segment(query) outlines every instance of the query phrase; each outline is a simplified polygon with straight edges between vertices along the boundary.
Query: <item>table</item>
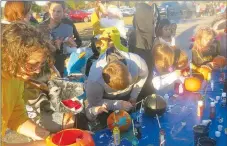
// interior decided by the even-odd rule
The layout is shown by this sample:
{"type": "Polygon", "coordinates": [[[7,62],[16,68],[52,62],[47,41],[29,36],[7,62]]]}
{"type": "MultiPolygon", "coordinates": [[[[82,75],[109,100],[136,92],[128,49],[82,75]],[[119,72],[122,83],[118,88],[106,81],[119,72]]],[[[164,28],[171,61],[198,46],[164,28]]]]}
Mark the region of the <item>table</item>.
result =
{"type": "MultiPolygon", "coordinates": [[[[174,98],[172,96],[168,102],[169,108],[165,114],[160,117],[160,123],[166,134],[165,136],[166,142],[165,146],[194,146],[193,126],[201,123],[201,121],[205,119],[209,119],[210,107],[210,103],[211,101],[209,97],[214,99],[218,96],[221,96],[221,91],[219,90],[224,88],[224,84],[218,81],[221,72],[217,71],[212,73],[212,80],[215,80],[214,87],[214,91],[211,90],[210,82],[209,84],[208,82],[206,100],[206,104],[202,118],[197,116],[197,101],[198,93],[186,93],[185,95],[174,98]],[[182,128],[181,122],[186,122],[186,126],[182,128]]],[[[142,137],[139,141],[138,146],[159,146],[159,131],[158,123],[156,119],[143,114],[142,119],[142,137]]],[[[216,139],[217,146],[227,146],[227,136],[222,129],[221,137],[217,138],[215,136],[215,131],[217,131],[217,125],[219,125],[218,119],[221,117],[224,119],[222,124],[223,128],[227,128],[227,107],[221,107],[220,100],[216,105],[216,117],[212,121],[210,128],[209,137],[216,139]]],[[[112,133],[109,129],[105,129],[95,133],[94,138],[96,146],[110,146],[114,145],[113,142],[112,133]]],[[[122,146],[131,146],[133,137],[131,128],[127,133],[122,133],[121,145],[122,146]]],[[[135,117],[136,113],[132,113],[131,116],[133,118],[135,117]]],[[[227,72],[225,69],[225,73],[227,77],[227,72]]],[[[173,93],[169,93],[169,95],[173,95],[173,93]]]]}

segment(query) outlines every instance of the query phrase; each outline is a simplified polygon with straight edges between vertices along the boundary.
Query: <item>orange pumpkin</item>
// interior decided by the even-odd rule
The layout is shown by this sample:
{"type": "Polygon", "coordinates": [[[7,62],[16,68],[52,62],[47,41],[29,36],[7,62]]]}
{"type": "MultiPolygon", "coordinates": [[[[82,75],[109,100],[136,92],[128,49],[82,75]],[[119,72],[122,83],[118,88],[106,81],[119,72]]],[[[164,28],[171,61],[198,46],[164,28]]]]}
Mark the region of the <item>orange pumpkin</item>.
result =
{"type": "Polygon", "coordinates": [[[62,145],[67,146],[95,146],[95,144],[92,137],[88,132],[78,129],[65,129],[67,130],[63,130],[53,135],[48,137],[46,140],[46,145],[49,146],[58,146],[62,145]]]}
{"type": "Polygon", "coordinates": [[[227,59],[223,56],[218,56],[214,58],[213,61],[214,63],[218,65],[218,67],[222,68],[226,66],[227,62],[227,59]]]}
{"type": "Polygon", "coordinates": [[[202,84],[200,79],[199,79],[195,77],[188,77],[190,78],[186,78],[184,83],[185,87],[185,88],[187,91],[196,92],[200,90],[201,88],[201,84],[202,84]]]}
{"type": "Polygon", "coordinates": [[[108,128],[112,130],[116,125],[118,126],[121,132],[127,131],[129,128],[131,124],[131,118],[130,116],[126,111],[122,110],[118,110],[116,111],[112,113],[111,113],[107,119],[108,128]],[[123,121],[123,123],[119,123],[122,121],[123,121]],[[124,118],[123,120],[120,118],[124,118]]]}

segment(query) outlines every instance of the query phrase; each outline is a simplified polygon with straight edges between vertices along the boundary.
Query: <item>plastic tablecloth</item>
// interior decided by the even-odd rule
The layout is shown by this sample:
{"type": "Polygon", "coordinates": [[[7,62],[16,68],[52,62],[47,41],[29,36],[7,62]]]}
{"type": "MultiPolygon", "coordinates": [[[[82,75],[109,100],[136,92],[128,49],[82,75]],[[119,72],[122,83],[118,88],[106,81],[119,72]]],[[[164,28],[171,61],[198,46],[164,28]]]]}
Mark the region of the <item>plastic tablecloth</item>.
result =
{"type": "MultiPolygon", "coordinates": [[[[188,92],[183,95],[176,98],[172,97],[173,93],[167,93],[170,95],[170,99],[168,101],[168,108],[166,112],[159,118],[162,129],[164,129],[165,133],[165,139],[166,141],[165,146],[194,146],[193,126],[196,125],[201,124],[201,121],[211,119],[209,118],[210,110],[210,104],[211,100],[210,97],[214,99],[218,96],[221,96],[222,90],[224,86],[223,82],[219,82],[220,71],[212,72],[212,79],[214,82],[214,87],[213,92],[211,88],[210,83],[207,83],[207,90],[205,98],[206,100],[204,111],[202,116],[200,117],[197,116],[197,100],[200,93],[190,93],[188,92]],[[186,122],[186,126],[182,126],[182,122],[186,122]]],[[[216,109],[216,117],[212,121],[210,126],[209,137],[216,139],[217,146],[227,146],[227,136],[224,132],[224,129],[227,128],[227,107],[221,107],[221,101],[219,100],[215,107],[216,109]],[[223,128],[221,132],[221,136],[218,138],[215,137],[215,131],[217,131],[217,126],[222,124],[223,128]],[[223,118],[223,123],[219,124],[219,118],[223,118]]],[[[158,124],[157,119],[143,114],[142,117],[142,138],[138,140],[138,146],[159,146],[159,134],[160,130],[158,124]]],[[[110,146],[114,145],[113,140],[112,133],[109,129],[105,129],[95,133],[94,138],[96,146],[110,146]]],[[[132,127],[127,133],[121,133],[121,146],[131,146],[134,138],[135,138],[132,133],[132,127]]],[[[131,117],[135,119],[137,112],[131,114],[131,117]]],[[[199,92],[204,95],[204,89],[199,92]]],[[[224,73],[227,74],[225,69],[224,73]]]]}

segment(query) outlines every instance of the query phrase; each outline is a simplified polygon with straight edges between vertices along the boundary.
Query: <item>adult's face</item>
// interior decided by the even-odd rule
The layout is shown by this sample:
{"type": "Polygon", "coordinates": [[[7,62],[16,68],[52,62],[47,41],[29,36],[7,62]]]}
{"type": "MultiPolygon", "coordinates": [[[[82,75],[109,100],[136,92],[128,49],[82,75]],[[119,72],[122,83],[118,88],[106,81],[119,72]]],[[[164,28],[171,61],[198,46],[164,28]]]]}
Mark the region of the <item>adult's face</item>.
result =
{"type": "Polygon", "coordinates": [[[44,52],[39,51],[38,53],[38,51],[36,52],[31,53],[31,54],[26,60],[24,64],[24,65],[21,66],[19,70],[18,76],[22,77],[24,79],[28,79],[35,75],[35,74],[39,74],[41,72],[41,68],[45,65],[47,58],[44,52]]]}
{"type": "Polygon", "coordinates": [[[64,10],[61,4],[54,3],[53,2],[50,6],[49,10],[50,18],[56,22],[57,23],[59,23],[62,19],[64,16],[64,10]]]}

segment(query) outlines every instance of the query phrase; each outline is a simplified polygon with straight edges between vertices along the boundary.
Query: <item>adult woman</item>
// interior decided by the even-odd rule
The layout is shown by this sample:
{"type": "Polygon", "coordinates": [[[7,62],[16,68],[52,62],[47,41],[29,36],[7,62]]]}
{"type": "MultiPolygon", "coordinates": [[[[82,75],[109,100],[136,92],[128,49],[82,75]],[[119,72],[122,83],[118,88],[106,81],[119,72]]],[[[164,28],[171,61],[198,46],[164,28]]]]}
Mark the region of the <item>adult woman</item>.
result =
{"type": "MultiPolygon", "coordinates": [[[[2,36],[2,86],[2,135],[4,135],[7,127],[14,130],[21,134],[31,137],[36,140],[42,140],[37,142],[18,144],[14,145],[21,146],[45,146],[45,141],[42,141],[49,135],[48,131],[38,126],[27,118],[23,98],[24,87],[24,83],[29,81],[31,78],[33,76],[41,71],[41,67],[49,60],[51,60],[51,57],[49,49],[51,45],[43,39],[42,35],[34,29],[34,28],[23,23],[13,23],[6,26],[3,31],[2,36]]],[[[5,144],[5,146],[12,146],[15,144],[5,144]]]]}

